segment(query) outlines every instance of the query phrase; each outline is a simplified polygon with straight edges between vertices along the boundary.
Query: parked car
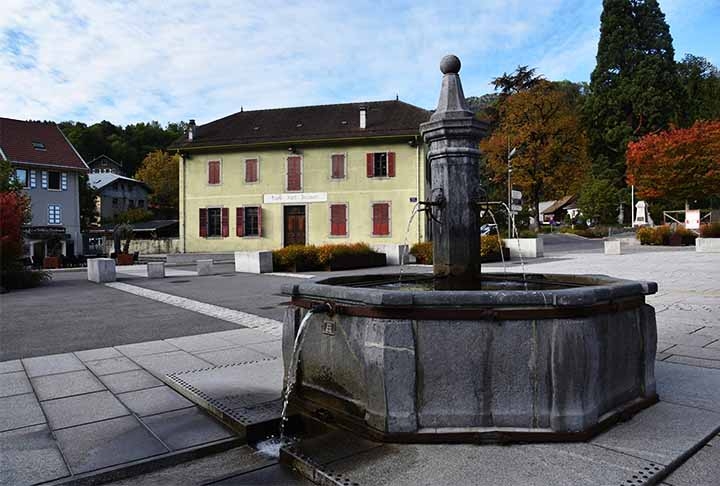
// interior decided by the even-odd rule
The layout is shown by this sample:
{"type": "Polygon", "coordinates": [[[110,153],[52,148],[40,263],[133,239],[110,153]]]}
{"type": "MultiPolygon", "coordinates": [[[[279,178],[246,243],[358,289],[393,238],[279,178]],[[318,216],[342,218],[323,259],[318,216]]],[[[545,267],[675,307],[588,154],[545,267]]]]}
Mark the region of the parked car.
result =
{"type": "Polygon", "coordinates": [[[481,226],[480,233],[481,236],[486,236],[492,234],[496,234],[497,232],[497,226],[496,224],[492,224],[488,223],[490,224],[484,224],[481,226]]]}

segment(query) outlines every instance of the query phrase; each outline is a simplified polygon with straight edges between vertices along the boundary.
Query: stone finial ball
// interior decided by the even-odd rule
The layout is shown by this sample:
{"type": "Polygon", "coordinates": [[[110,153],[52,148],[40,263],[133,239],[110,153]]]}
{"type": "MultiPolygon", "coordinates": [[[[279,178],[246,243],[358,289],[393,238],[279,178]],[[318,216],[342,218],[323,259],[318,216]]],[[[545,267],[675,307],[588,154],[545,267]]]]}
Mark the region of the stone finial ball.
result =
{"type": "Polygon", "coordinates": [[[440,63],[440,69],[443,74],[451,73],[455,74],[459,73],[461,66],[460,59],[456,56],[451,54],[443,57],[440,63]]]}

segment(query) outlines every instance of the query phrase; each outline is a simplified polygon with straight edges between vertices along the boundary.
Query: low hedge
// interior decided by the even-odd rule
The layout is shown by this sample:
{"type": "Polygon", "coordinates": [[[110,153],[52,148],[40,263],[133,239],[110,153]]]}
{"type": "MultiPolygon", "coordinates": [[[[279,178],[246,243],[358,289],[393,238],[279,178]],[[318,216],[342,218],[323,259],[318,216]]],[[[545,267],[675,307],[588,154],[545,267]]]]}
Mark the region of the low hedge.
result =
{"type": "Polygon", "coordinates": [[[636,238],[640,241],[642,245],[671,245],[675,246],[684,245],[694,245],[697,236],[693,231],[689,230],[682,226],[679,226],[674,229],[667,225],[651,227],[647,226],[639,228],[636,234],[636,238]]]}
{"type": "MultiPolygon", "coordinates": [[[[502,240],[496,235],[488,235],[490,236],[485,236],[480,239],[481,246],[480,249],[480,255],[483,257],[497,256],[499,260],[502,246],[502,240]]],[[[411,247],[410,252],[416,259],[417,263],[424,264],[433,264],[433,247],[432,242],[423,242],[421,243],[416,243],[411,247]]]]}
{"type": "Polygon", "coordinates": [[[330,268],[334,259],[346,259],[353,256],[365,256],[375,253],[369,245],[365,243],[355,243],[351,244],[331,244],[318,246],[312,245],[292,245],[273,251],[273,267],[274,271],[296,271],[325,270],[330,268]]]}
{"type": "Polygon", "coordinates": [[[705,224],[700,227],[700,236],[704,238],[720,238],[720,222],[714,222],[716,223],[705,224]]]}

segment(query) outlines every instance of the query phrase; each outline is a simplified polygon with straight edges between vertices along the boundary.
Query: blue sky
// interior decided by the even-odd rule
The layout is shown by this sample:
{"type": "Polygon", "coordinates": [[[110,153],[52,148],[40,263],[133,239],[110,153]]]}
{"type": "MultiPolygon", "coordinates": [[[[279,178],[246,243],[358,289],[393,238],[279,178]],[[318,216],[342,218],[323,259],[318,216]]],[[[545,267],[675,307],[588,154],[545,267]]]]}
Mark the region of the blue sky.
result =
{"type": "MultiPolygon", "coordinates": [[[[173,1],[139,0],[4,0],[0,18],[0,115],[22,119],[75,120],[91,123],[105,119],[122,124],[154,120],[164,123],[195,118],[200,124],[240,110],[371,100],[399,99],[427,108],[435,108],[440,81],[438,62],[445,53],[456,53],[464,63],[461,75],[467,96],[491,92],[490,79],[525,63],[548,78],[587,81],[594,66],[602,0],[574,0],[374,1],[260,0],[173,1]]],[[[660,0],[674,39],[677,60],[689,52],[720,64],[720,0],[660,0]]]]}

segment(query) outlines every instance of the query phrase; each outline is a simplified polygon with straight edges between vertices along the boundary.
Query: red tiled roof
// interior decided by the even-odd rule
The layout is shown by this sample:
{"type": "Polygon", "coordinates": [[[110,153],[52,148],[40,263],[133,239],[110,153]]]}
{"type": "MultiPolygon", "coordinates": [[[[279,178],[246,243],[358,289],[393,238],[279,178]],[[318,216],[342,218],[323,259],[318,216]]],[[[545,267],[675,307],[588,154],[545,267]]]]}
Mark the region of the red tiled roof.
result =
{"type": "Polygon", "coordinates": [[[89,170],[85,162],[66,138],[54,122],[23,121],[0,117],[0,148],[6,159],[15,163],[41,166],[56,167],[85,171],[89,170]],[[39,150],[33,147],[33,142],[38,142],[44,144],[46,150],[39,150]]]}
{"type": "Polygon", "coordinates": [[[192,142],[187,141],[187,134],[174,142],[169,148],[184,148],[203,147],[296,141],[308,141],[353,138],[366,138],[384,136],[419,136],[419,125],[428,120],[431,112],[398,100],[391,101],[365,102],[247,111],[239,112],[197,127],[197,133],[192,142]],[[359,124],[361,107],[367,110],[366,128],[360,128],[359,124]]]}

